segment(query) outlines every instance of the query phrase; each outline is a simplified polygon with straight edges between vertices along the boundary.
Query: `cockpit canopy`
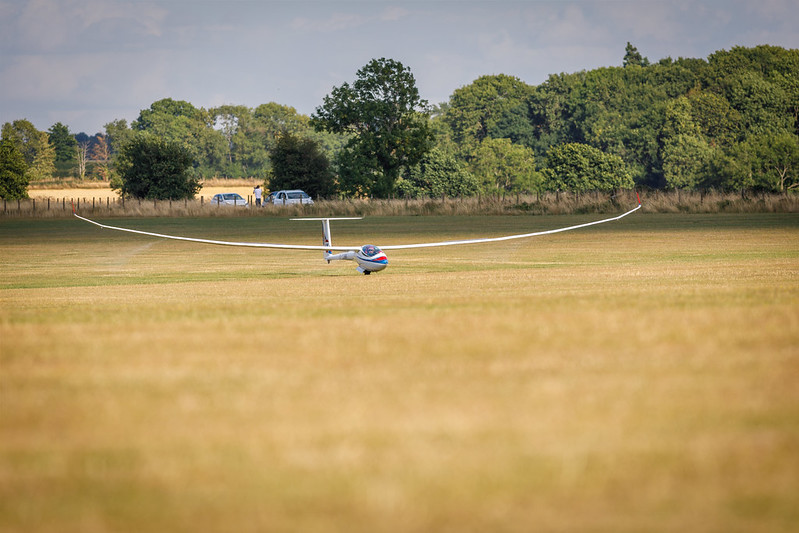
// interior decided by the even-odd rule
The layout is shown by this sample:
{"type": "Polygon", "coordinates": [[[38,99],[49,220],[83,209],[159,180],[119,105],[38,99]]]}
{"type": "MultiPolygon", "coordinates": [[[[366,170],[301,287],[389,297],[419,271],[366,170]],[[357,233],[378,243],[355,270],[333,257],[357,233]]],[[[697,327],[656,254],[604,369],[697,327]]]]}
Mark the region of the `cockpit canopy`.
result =
{"type": "Polygon", "coordinates": [[[378,246],[372,245],[364,245],[361,250],[362,254],[367,257],[374,257],[382,252],[378,246]]]}

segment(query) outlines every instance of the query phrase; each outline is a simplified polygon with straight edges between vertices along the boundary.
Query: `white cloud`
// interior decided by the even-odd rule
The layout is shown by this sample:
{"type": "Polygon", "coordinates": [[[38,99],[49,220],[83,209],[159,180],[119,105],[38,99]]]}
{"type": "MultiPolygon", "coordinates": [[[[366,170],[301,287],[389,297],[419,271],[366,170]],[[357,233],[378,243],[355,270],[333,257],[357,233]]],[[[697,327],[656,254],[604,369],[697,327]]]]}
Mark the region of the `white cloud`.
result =
{"type": "Polygon", "coordinates": [[[22,49],[29,53],[34,52],[59,53],[85,47],[85,40],[91,41],[94,33],[101,33],[109,40],[108,45],[124,44],[124,40],[132,35],[143,36],[160,36],[163,31],[163,23],[169,11],[152,3],[133,3],[122,0],[28,0],[13,22],[17,41],[22,49]],[[109,27],[113,33],[108,32],[109,27]]]}
{"type": "Polygon", "coordinates": [[[411,68],[423,97],[434,103],[446,101],[452,92],[483,75],[505,73],[536,85],[552,74],[621,64],[627,40],[654,62],[663,57],[705,57],[718,49],[766,44],[799,48],[799,13],[795,0],[685,0],[451,1],[388,0],[384,1],[182,0],[0,0],[0,123],[26,117],[45,130],[58,120],[78,131],[100,130],[103,124],[117,118],[135,118],[139,110],[164,97],[188,100],[197,106],[208,107],[223,103],[253,106],[272,101],[311,113],[334,86],[353,79],[356,71],[374,57],[391,57],[411,68]]]}
{"type": "Polygon", "coordinates": [[[406,9],[396,6],[390,6],[385,9],[380,16],[380,20],[395,22],[400,20],[408,16],[410,12],[406,9]]]}
{"type": "Polygon", "coordinates": [[[320,18],[298,17],[293,20],[291,24],[292,28],[307,33],[324,33],[337,32],[347,30],[353,30],[363,25],[367,22],[367,18],[358,14],[342,13],[336,13],[331,16],[321,19],[320,18]]]}

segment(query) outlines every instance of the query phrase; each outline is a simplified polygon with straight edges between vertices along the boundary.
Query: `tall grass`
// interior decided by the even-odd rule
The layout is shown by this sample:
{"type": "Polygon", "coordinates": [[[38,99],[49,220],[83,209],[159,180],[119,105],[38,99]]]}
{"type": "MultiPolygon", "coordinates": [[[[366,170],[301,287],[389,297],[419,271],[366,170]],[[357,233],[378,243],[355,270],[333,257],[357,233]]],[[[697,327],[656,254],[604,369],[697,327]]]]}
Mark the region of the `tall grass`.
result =
{"type": "MultiPolygon", "coordinates": [[[[511,241],[490,246],[397,251],[387,272],[365,278],[351,264],[325,263],[317,252],[281,252],[167,243],[156,239],[103,232],[85,224],[0,219],[0,532],[338,532],[360,533],[495,532],[746,532],[793,533],[799,521],[799,350],[799,246],[796,217],[763,215],[686,216],[654,215],[631,222],[527,242],[511,241]]],[[[403,222],[376,220],[369,232],[418,242],[453,231],[449,217],[407,217],[403,222]]],[[[156,228],[238,226],[243,239],[262,231],[262,220],[152,220],[156,228]]],[[[484,219],[463,217],[456,230],[472,236],[487,231],[484,219]]],[[[500,220],[509,233],[523,233],[531,220],[510,215],[500,220]]],[[[340,224],[339,237],[362,231],[363,224],[340,224]]],[[[271,220],[310,235],[311,226],[271,220]]]]}
{"type": "MultiPolygon", "coordinates": [[[[601,214],[618,212],[637,203],[636,191],[625,191],[612,196],[605,193],[548,193],[536,195],[516,194],[459,198],[411,199],[318,199],[314,205],[306,205],[247,207],[213,206],[204,196],[193,200],[164,201],[98,198],[89,190],[76,189],[71,198],[45,198],[3,201],[0,207],[0,217],[58,218],[71,216],[73,203],[81,213],[107,217],[167,217],[198,216],[221,217],[270,216],[409,216],[432,215],[522,215],[601,214]]],[[[770,212],[799,213],[799,195],[763,194],[744,196],[738,193],[666,191],[648,191],[640,194],[644,211],[654,213],[745,213],[770,212]]]]}

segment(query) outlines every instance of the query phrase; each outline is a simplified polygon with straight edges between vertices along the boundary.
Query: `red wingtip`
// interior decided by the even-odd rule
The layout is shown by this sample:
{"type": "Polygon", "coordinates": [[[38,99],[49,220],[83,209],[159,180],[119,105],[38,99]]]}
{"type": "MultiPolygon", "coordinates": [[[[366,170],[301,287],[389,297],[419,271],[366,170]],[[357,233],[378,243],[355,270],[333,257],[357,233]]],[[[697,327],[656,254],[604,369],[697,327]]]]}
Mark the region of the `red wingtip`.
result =
{"type": "Polygon", "coordinates": [[[638,192],[639,191],[636,191],[637,201],[638,199],[638,204],[641,205],[641,201],[640,196],[638,192]]]}
{"type": "Polygon", "coordinates": [[[71,203],[73,214],[76,214],[76,210],[75,206],[74,201],[71,201],[71,203]]]}

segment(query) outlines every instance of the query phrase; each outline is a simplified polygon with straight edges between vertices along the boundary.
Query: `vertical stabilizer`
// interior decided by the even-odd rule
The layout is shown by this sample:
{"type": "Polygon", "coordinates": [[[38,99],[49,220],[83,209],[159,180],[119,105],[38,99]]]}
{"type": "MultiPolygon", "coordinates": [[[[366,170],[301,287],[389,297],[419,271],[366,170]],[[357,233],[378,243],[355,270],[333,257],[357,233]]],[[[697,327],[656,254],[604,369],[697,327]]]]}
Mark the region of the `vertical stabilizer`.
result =
{"type": "MultiPolygon", "coordinates": [[[[302,221],[322,221],[323,242],[323,246],[328,247],[332,247],[332,242],[330,226],[330,220],[359,220],[363,217],[327,217],[323,218],[297,218],[291,220],[302,221]]],[[[323,251],[325,260],[329,263],[331,259],[333,259],[332,249],[328,249],[323,251]]],[[[336,256],[335,258],[341,259],[336,256]]]]}
{"type": "MultiPolygon", "coordinates": [[[[322,218],[323,246],[332,246],[331,234],[330,227],[330,219],[326,218],[322,218]]],[[[332,253],[332,250],[328,249],[324,251],[324,256],[326,260],[332,253]]]]}

